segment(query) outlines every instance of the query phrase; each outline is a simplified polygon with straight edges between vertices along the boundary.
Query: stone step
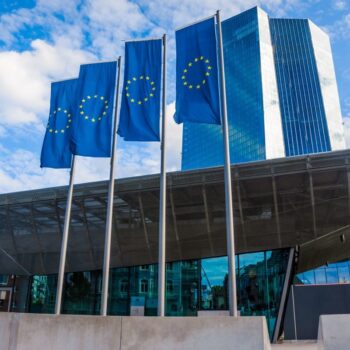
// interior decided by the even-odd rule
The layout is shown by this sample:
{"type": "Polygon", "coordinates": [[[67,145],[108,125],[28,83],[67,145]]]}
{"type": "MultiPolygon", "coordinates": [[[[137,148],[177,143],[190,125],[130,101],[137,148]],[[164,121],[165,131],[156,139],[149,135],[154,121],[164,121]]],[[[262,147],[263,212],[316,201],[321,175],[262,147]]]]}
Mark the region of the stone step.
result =
{"type": "Polygon", "coordinates": [[[286,342],[279,344],[272,344],[271,346],[271,350],[317,350],[317,342],[315,341],[292,341],[290,342],[286,342]]]}

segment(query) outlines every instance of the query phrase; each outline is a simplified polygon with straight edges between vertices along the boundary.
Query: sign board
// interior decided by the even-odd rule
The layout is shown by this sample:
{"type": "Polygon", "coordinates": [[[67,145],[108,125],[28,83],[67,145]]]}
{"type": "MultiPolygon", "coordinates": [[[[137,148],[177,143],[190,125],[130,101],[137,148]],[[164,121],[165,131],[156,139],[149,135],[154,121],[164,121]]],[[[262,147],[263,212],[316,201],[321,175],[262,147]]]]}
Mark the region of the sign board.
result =
{"type": "Polygon", "coordinates": [[[137,297],[133,296],[131,297],[130,306],[130,316],[144,316],[145,312],[145,297],[137,297]]]}

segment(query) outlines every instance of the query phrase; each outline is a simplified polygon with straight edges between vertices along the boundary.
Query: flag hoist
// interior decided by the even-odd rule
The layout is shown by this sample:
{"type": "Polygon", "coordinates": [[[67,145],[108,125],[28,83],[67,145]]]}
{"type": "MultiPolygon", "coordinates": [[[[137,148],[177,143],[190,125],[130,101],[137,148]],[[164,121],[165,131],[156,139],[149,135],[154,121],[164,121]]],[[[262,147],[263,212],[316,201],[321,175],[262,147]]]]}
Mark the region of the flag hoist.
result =
{"type": "Polygon", "coordinates": [[[160,185],[159,232],[158,273],[158,316],[164,316],[165,296],[165,253],[166,231],[166,113],[166,34],[160,39],[156,39],[129,41],[125,43],[125,60],[124,83],[118,133],[126,141],[142,141],[146,142],[155,141],[160,141],[160,115],[162,115],[161,154],[160,185]],[[160,99],[162,105],[160,111],[160,99]]]}
{"type": "Polygon", "coordinates": [[[109,275],[111,242],[112,222],[113,217],[114,197],[114,187],[116,155],[117,135],[117,126],[118,120],[117,116],[119,96],[120,79],[121,61],[121,56],[118,59],[118,67],[117,84],[115,101],[114,114],[114,120],[112,142],[112,151],[110,165],[110,176],[108,194],[107,210],[106,225],[105,234],[104,257],[103,265],[102,286],[101,306],[100,313],[103,317],[107,315],[108,298],[109,282],[109,275]]]}
{"type": "MultiPolygon", "coordinates": [[[[115,94],[116,66],[117,62],[111,62],[81,66],[79,78],[52,84],[50,116],[42,150],[41,167],[71,168],[61,252],[56,301],[55,313],[60,314],[74,179],[75,155],[94,157],[111,157],[111,162],[107,209],[102,288],[101,315],[107,315],[114,190],[117,133],[126,141],[140,141],[144,142],[161,141],[158,271],[158,316],[165,316],[166,269],[166,35],[159,39],[137,40],[125,42],[125,68],[119,122],[118,126],[117,115],[120,78],[121,56],[118,60],[117,88],[115,94]],[[114,99],[114,117],[112,141],[112,109],[114,99]],[[160,118],[162,114],[162,136],[160,139],[160,118]]],[[[223,132],[225,187],[226,221],[228,266],[229,305],[230,315],[237,316],[234,233],[231,176],[225,82],[224,61],[220,13],[218,10],[215,16],[176,31],[176,110],[174,118],[177,123],[189,122],[196,123],[221,124],[223,132]]]]}
{"type": "Polygon", "coordinates": [[[180,29],[176,31],[176,110],[174,118],[177,123],[189,122],[196,123],[217,124],[222,125],[225,163],[224,162],[225,184],[226,224],[228,265],[229,307],[230,316],[237,316],[237,307],[235,265],[234,231],[233,216],[231,174],[226,99],[224,61],[220,14],[218,10],[216,15],[204,20],[180,29]]]}
{"type": "Polygon", "coordinates": [[[70,175],[68,192],[67,197],[63,231],[62,238],[59,271],[57,286],[55,310],[55,314],[60,314],[61,306],[64,271],[69,230],[74,181],[75,163],[75,156],[72,156],[69,147],[69,142],[71,136],[75,102],[74,98],[78,79],[71,79],[52,83],[51,88],[50,109],[48,122],[45,135],[41,153],[41,167],[60,168],[70,168],[70,175]]]}
{"type": "Polygon", "coordinates": [[[117,61],[101,63],[81,65],[78,79],[68,80],[51,84],[50,114],[41,154],[41,167],[62,168],[71,168],[61,247],[55,309],[55,314],[61,314],[62,295],[64,280],[64,276],[72,202],[76,155],[92,157],[110,157],[111,151],[111,131],[113,115],[113,108],[115,93],[116,67],[117,61]]]}

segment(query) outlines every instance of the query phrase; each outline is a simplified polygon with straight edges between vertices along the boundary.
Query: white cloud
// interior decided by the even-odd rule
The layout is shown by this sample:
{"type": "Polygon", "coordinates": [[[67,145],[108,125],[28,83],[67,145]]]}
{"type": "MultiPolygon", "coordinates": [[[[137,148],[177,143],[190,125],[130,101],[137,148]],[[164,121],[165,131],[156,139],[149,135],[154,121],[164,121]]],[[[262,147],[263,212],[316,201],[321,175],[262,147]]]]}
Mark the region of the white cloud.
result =
{"type": "MultiPolygon", "coordinates": [[[[14,150],[2,142],[0,146],[0,192],[6,192],[67,184],[68,180],[68,172],[64,170],[39,169],[39,150],[30,149],[30,139],[36,137],[41,139],[49,108],[50,81],[71,78],[78,74],[79,64],[91,61],[113,59],[123,52],[123,39],[148,36],[160,36],[165,32],[169,33],[168,50],[168,95],[173,100],[174,90],[174,74],[175,52],[174,29],[215,13],[216,9],[222,9],[222,19],[227,18],[256,5],[261,5],[273,16],[282,16],[300,7],[310,6],[314,0],[305,1],[297,0],[240,0],[233,2],[225,0],[141,0],[137,1],[117,0],[87,0],[83,1],[61,0],[38,0],[34,9],[21,9],[0,17],[0,40],[6,44],[0,52],[0,134],[1,140],[12,136],[20,146],[14,150]],[[39,28],[46,34],[40,39],[30,37],[32,28],[39,28]],[[26,43],[29,49],[17,52],[19,35],[26,43]],[[28,135],[28,126],[31,130],[28,135]]],[[[116,177],[126,177],[160,172],[160,143],[150,143],[124,142],[120,141],[118,145],[116,177]]],[[[172,118],[175,106],[174,102],[168,105],[167,122],[167,171],[180,170],[182,127],[175,124],[172,118]]],[[[109,159],[83,158],[78,160],[76,182],[86,182],[107,179],[109,175],[109,159]]],[[[343,33],[349,33],[350,19],[349,15],[343,18],[340,27],[343,33]]],[[[346,130],[350,130],[350,119],[346,119],[345,124],[346,130]]],[[[350,131],[346,138],[350,141],[350,131]]]]}
{"type": "Polygon", "coordinates": [[[2,155],[0,159],[0,193],[4,193],[47,187],[57,186],[66,184],[68,180],[68,172],[65,170],[59,170],[59,174],[57,170],[49,169],[41,169],[39,165],[39,160],[37,155],[24,149],[19,149],[13,152],[0,145],[2,155]]]}
{"type": "Polygon", "coordinates": [[[86,22],[85,30],[88,32],[92,39],[92,43],[94,50],[98,51],[101,57],[105,59],[113,59],[117,57],[117,52],[122,49],[123,44],[122,40],[133,38],[136,33],[145,33],[153,26],[140,10],[137,4],[133,2],[125,0],[112,1],[108,0],[88,0],[82,12],[85,16],[86,22]]]}
{"type": "MultiPolygon", "coordinates": [[[[4,193],[18,191],[64,185],[68,183],[69,174],[68,170],[60,169],[40,169],[39,160],[39,155],[24,149],[19,149],[13,152],[0,143],[0,152],[2,155],[0,158],[0,193],[4,193]]],[[[118,139],[117,151],[116,156],[117,161],[116,170],[116,177],[120,178],[159,173],[160,169],[160,142],[153,143],[127,142],[118,139]]],[[[99,158],[77,157],[75,183],[84,183],[109,179],[110,163],[110,158],[99,158]]],[[[173,116],[175,108],[174,102],[167,106],[167,171],[174,171],[180,169],[181,156],[181,143],[182,135],[181,126],[174,123],[173,116]]],[[[0,128],[0,133],[5,132],[4,128],[0,128]]]]}
{"type": "Polygon", "coordinates": [[[94,59],[94,56],[84,51],[59,45],[51,45],[42,40],[34,40],[31,45],[31,51],[18,52],[14,51],[8,51],[0,52],[0,124],[7,125],[21,125],[30,123],[39,124],[43,123],[42,118],[46,119],[49,106],[50,81],[78,76],[79,64],[94,59]]]}
{"type": "Polygon", "coordinates": [[[330,38],[338,40],[341,39],[349,39],[350,37],[350,13],[346,13],[341,19],[337,21],[333,24],[326,27],[326,28],[327,33],[332,37],[330,38]]]}
{"type": "Polygon", "coordinates": [[[348,117],[344,117],[343,120],[344,129],[345,137],[347,148],[350,148],[350,116],[348,117]]]}
{"type": "Polygon", "coordinates": [[[347,6],[347,5],[346,1],[341,0],[333,2],[333,7],[337,10],[344,10],[347,6]]]}
{"type": "MultiPolygon", "coordinates": [[[[147,143],[133,142],[123,142],[123,148],[119,151],[117,171],[117,177],[128,177],[138,175],[160,173],[160,143],[158,142],[147,143]]],[[[172,171],[179,170],[181,165],[182,128],[174,122],[173,117],[175,109],[175,101],[167,106],[166,127],[166,167],[167,171],[172,171]]]]}
{"type": "MultiPolygon", "coordinates": [[[[160,142],[125,142],[118,137],[116,159],[116,177],[120,178],[159,173],[160,171],[160,142]]],[[[166,167],[167,171],[172,171],[179,170],[181,166],[182,127],[176,124],[173,119],[175,108],[174,102],[167,106],[167,115],[166,119],[167,123],[166,146],[166,167]]],[[[93,158],[79,158],[77,164],[77,176],[76,178],[78,182],[85,182],[101,180],[105,180],[109,178],[109,159],[93,158]]]]}

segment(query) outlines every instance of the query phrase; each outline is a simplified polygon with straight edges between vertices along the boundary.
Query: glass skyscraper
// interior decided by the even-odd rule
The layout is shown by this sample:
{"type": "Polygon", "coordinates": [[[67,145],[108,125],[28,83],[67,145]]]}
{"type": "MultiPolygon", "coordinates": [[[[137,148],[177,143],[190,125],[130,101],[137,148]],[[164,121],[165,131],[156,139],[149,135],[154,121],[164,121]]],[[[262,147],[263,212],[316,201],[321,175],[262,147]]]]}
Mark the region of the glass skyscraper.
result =
{"type": "MultiPolygon", "coordinates": [[[[231,163],[237,163],[336,150],[345,148],[345,142],[338,94],[331,50],[328,36],[308,19],[270,19],[264,11],[256,7],[222,22],[224,48],[231,163]]],[[[221,126],[185,123],[183,130],[182,170],[223,165],[223,144],[221,126]]]]}

